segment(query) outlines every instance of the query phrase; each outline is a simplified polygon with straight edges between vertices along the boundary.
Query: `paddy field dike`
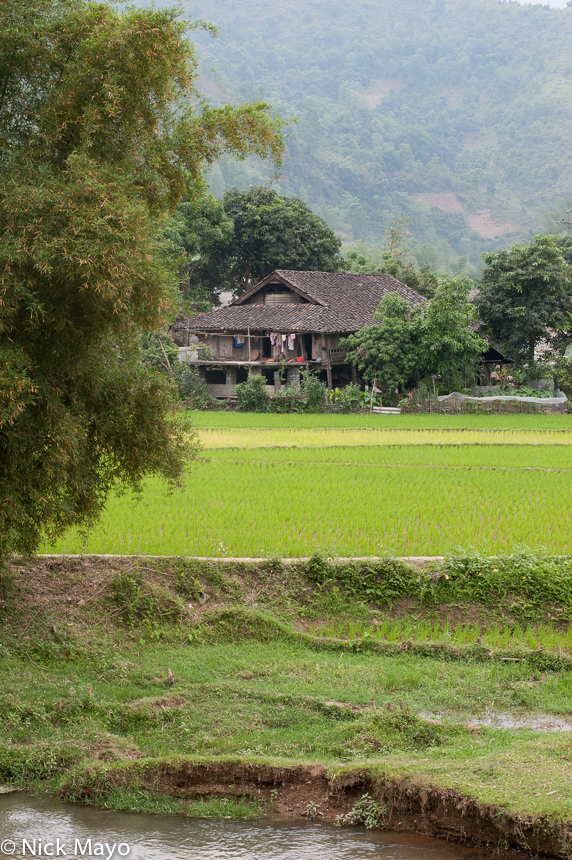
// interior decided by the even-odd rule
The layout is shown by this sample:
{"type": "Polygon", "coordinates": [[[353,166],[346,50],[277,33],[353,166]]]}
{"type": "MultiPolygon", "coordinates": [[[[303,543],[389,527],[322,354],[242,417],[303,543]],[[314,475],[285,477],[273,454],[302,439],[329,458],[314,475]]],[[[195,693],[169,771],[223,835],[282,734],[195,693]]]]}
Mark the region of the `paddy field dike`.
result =
{"type": "Polygon", "coordinates": [[[203,448],[181,489],[171,491],[151,479],[138,499],[125,494],[111,498],[104,518],[85,541],[71,532],[37,559],[15,559],[0,573],[0,782],[104,807],[218,817],[279,815],[419,831],[531,855],[569,858],[572,850],[572,574],[569,491],[572,474],[572,419],[567,416],[261,416],[232,413],[193,413],[203,448]]]}

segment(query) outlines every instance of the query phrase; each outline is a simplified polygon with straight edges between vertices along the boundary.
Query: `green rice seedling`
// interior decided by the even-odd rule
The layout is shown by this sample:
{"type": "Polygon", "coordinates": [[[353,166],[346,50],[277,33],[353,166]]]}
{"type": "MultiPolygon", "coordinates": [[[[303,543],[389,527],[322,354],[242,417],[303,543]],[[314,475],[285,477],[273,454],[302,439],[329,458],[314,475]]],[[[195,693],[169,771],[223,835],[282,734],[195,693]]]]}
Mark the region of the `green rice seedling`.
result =
{"type": "Polygon", "coordinates": [[[452,640],[454,644],[464,644],[466,637],[464,627],[463,625],[456,625],[453,630],[452,636],[452,640]]]}
{"type": "Polygon", "coordinates": [[[335,428],[273,429],[231,428],[227,430],[199,431],[199,438],[205,450],[228,449],[260,449],[280,447],[291,449],[303,449],[368,446],[384,446],[393,445],[406,446],[479,445],[504,446],[508,444],[526,446],[549,446],[572,447],[572,434],[555,430],[543,432],[532,430],[513,430],[507,440],[507,432],[490,429],[449,429],[365,428],[335,428]]]}
{"type": "Polygon", "coordinates": [[[464,429],[491,429],[511,431],[520,430],[531,430],[540,431],[559,430],[570,431],[572,424],[572,420],[569,414],[559,414],[453,415],[434,414],[389,416],[385,415],[323,414],[264,414],[229,412],[193,411],[182,414],[179,419],[193,427],[209,430],[236,428],[267,429],[293,429],[316,428],[342,429],[347,428],[432,429],[447,428],[464,429]]]}
{"type": "Polygon", "coordinates": [[[387,639],[389,630],[391,629],[392,623],[391,619],[385,618],[382,625],[378,628],[379,636],[383,639],[387,639]]]}
{"type": "Polygon", "coordinates": [[[554,628],[553,630],[552,622],[547,626],[543,625],[534,629],[535,639],[534,645],[548,648],[552,647],[555,643],[554,628]]]}
{"type": "Polygon", "coordinates": [[[536,631],[531,626],[526,632],[524,636],[524,642],[527,647],[533,650],[537,647],[538,640],[536,631]]]}
{"type": "MultiPolygon", "coordinates": [[[[478,642],[486,648],[494,650],[518,650],[524,648],[534,651],[540,648],[556,650],[560,646],[561,651],[569,652],[572,646],[569,629],[561,632],[554,628],[552,623],[529,625],[524,628],[504,623],[471,624],[458,624],[453,627],[446,621],[425,621],[413,623],[406,619],[385,619],[382,625],[370,628],[371,634],[366,627],[362,636],[368,631],[368,637],[378,641],[384,641],[396,643],[409,641],[416,642],[428,641],[438,644],[450,644],[461,647],[468,647],[478,642]]],[[[347,628],[338,627],[338,638],[348,638],[347,628]]]]}
{"type": "MultiPolygon", "coordinates": [[[[503,444],[461,444],[445,440],[433,445],[414,444],[414,436],[410,440],[410,444],[390,444],[342,446],[330,445],[330,436],[326,434],[318,448],[281,447],[272,450],[270,462],[268,451],[243,449],[238,460],[237,452],[221,448],[216,451],[217,461],[227,461],[232,467],[248,461],[262,470],[274,468],[277,463],[297,465],[330,466],[343,465],[352,466],[357,469],[389,466],[393,468],[446,469],[481,469],[494,472],[514,472],[521,469],[541,472],[545,471],[558,473],[572,469],[572,449],[570,445],[517,445],[512,434],[505,433],[502,437],[503,444]]],[[[567,433],[553,436],[556,443],[561,438],[567,438],[567,433]]]]}
{"type": "MultiPolygon", "coordinates": [[[[313,448],[310,460],[307,450],[298,448],[246,449],[240,454],[223,448],[211,452],[209,461],[200,460],[192,465],[184,490],[171,493],[159,479],[149,479],[139,499],[127,494],[110,498],[105,514],[85,542],[72,530],[53,545],[56,552],[223,556],[311,556],[317,549],[339,556],[442,555],[453,546],[469,547],[488,554],[513,552],[521,544],[555,553],[566,552],[572,543],[572,513],[567,502],[572,471],[572,434],[554,430],[542,434],[543,446],[512,444],[517,435],[535,430],[495,431],[504,444],[444,444],[436,436],[432,444],[377,444],[358,447],[313,448]],[[296,500],[290,499],[285,488],[296,486],[296,500]]],[[[402,430],[412,438],[419,435],[415,430],[402,430]]],[[[447,435],[448,430],[422,431],[447,435]]],[[[459,435],[481,432],[458,430],[459,435]]],[[[325,429],[318,442],[323,446],[325,429]]],[[[360,431],[375,436],[378,431],[360,431]]]]}

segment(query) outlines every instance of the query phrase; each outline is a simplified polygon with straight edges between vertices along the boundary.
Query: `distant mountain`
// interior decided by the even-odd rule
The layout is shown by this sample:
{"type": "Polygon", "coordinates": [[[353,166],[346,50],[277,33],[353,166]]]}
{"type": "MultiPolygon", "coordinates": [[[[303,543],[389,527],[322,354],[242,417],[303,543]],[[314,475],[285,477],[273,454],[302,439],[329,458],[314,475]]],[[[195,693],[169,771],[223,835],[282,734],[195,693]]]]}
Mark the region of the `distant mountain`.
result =
{"type": "MultiPolygon", "coordinates": [[[[487,0],[261,0],[200,0],[185,3],[189,16],[213,21],[221,30],[217,40],[198,34],[205,90],[212,99],[249,99],[262,94],[282,116],[299,118],[289,129],[288,154],[278,187],[283,194],[300,196],[348,241],[359,239],[377,243],[391,220],[407,215],[419,262],[454,271],[479,263],[479,254],[557,227],[554,221],[572,206],[572,11],[487,0]]],[[[269,181],[271,168],[253,160],[241,165],[230,161],[214,169],[210,178],[215,194],[235,184],[241,187],[269,181]]]]}
{"type": "MultiPolygon", "coordinates": [[[[539,4],[542,5],[547,5],[552,8],[563,9],[567,8],[568,0],[550,0],[550,2],[546,4],[539,4]]],[[[530,5],[537,5],[531,0],[518,0],[519,4],[530,5]]]]}

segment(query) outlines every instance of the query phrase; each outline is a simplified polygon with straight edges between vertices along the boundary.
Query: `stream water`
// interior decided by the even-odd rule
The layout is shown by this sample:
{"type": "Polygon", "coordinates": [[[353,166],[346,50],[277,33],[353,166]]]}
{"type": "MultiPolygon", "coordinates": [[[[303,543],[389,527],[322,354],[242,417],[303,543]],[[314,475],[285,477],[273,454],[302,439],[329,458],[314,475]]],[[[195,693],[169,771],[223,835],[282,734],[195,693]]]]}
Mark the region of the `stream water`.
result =
{"type": "Polygon", "coordinates": [[[124,856],[130,860],[290,860],[485,860],[488,854],[438,840],[406,834],[368,831],[361,828],[340,828],[320,823],[263,821],[251,822],[215,821],[106,811],[87,806],[60,803],[56,800],[13,793],[0,796],[0,860],[6,857],[60,857],[66,860],[84,857],[116,860],[124,856]]]}

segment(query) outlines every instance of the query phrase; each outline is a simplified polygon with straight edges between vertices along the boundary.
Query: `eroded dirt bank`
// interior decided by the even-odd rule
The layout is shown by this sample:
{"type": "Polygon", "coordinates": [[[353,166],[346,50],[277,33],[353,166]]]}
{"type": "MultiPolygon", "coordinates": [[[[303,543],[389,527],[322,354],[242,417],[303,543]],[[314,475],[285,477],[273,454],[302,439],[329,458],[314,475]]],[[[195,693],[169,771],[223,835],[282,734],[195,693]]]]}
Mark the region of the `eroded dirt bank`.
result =
{"type": "Polygon", "coordinates": [[[570,731],[550,736],[536,724],[544,718],[568,720],[571,691],[572,560],[523,556],[476,558],[366,561],[315,558],[305,561],[270,559],[259,561],[102,557],[16,559],[0,576],[0,782],[111,808],[130,809],[120,791],[153,812],[153,798],[172,803],[220,798],[254,800],[254,813],[331,822],[351,814],[366,794],[376,803],[376,826],[431,835],[501,851],[556,858],[572,858],[572,746],[570,731]],[[511,727],[494,723],[495,713],[511,727]]]}
{"type": "Polygon", "coordinates": [[[89,803],[100,800],[110,792],[122,787],[165,793],[178,799],[237,798],[264,802],[273,815],[290,820],[309,819],[333,823],[341,816],[348,816],[364,795],[372,797],[383,811],[379,827],[395,831],[411,831],[504,852],[515,858],[534,855],[551,858],[569,858],[572,841],[572,828],[568,822],[549,821],[543,817],[522,816],[491,805],[481,804],[454,791],[385,777],[371,768],[329,769],[319,764],[280,766],[264,763],[233,761],[210,761],[196,762],[182,759],[174,762],[141,761],[122,767],[109,767],[96,772],[90,770],[62,787],[61,798],[89,803]]]}

